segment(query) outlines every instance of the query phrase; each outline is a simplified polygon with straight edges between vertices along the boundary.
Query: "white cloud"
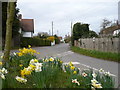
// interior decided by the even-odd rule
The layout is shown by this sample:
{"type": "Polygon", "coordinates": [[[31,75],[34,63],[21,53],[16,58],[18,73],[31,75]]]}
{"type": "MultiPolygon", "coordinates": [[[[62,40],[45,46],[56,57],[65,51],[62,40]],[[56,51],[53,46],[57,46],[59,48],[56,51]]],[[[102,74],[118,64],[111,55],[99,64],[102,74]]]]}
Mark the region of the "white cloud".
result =
{"type": "Polygon", "coordinates": [[[18,8],[20,8],[20,12],[23,14],[23,18],[31,18],[35,19],[35,33],[45,31],[45,32],[49,32],[50,29],[51,31],[51,22],[54,21],[54,29],[56,33],[58,29],[59,31],[59,33],[63,36],[69,32],[71,32],[70,27],[71,20],[74,23],[78,22],[89,23],[91,29],[97,32],[99,32],[100,28],[100,24],[103,18],[107,17],[107,18],[111,20],[118,19],[118,14],[117,16],[118,10],[118,2],[119,0],[83,0],[28,0],[18,0],[18,8]]]}

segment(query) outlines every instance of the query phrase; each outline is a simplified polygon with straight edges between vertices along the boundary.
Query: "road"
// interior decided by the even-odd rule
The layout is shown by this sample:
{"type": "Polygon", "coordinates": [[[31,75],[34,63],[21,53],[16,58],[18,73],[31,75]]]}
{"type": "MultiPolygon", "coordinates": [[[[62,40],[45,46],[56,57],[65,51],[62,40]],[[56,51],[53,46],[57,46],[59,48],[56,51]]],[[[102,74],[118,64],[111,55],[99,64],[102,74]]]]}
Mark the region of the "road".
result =
{"type": "Polygon", "coordinates": [[[36,47],[32,48],[34,49],[39,52],[40,52],[40,54],[36,56],[39,58],[43,58],[47,56],[47,57],[50,56],[57,57],[61,58],[64,63],[67,63],[71,61],[73,62],[75,66],[81,69],[86,69],[91,68],[95,70],[98,70],[102,68],[103,69],[106,71],[109,71],[116,79],[117,86],[116,87],[118,86],[118,77],[119,75],[120,76],[119,74],[118,76],[118,65],[119,66],[117,62],[108,61],[94,58],[92,57],[86,56],[72,52],[70,49],[69,45],[67,44],[61,44],[53,46],[40,47],[36,47]]]}

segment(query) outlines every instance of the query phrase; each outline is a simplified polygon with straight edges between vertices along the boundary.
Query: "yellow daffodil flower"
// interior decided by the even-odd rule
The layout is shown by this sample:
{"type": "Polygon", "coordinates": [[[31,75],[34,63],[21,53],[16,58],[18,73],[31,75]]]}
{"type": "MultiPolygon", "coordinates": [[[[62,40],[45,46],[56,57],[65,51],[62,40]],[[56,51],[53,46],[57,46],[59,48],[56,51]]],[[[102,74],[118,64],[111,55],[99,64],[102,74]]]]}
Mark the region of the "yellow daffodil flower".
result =
{"type": "Polygon", "coordinates": [[[70,69],[73,70],[76,68],[73,66],[71,66],[70,69]]]}
{"type": "Polygon", "coordinates": [[[20,64],[19,66],[22,67],[24,65],[20,64]]]}
{"type": "Polygon", "coordinates": [[[74,71],[73,74],[77,74],[77,71],[74,71]]]}
{"type": "Polygon", "coordinates": [[[31,48],[31,45],[28,45],[29,48],[31,48]]]}
{"type": "Polygon", "coordinates": [[[0,65],[2,65],[2,62],[0,62],[0,65]]]}

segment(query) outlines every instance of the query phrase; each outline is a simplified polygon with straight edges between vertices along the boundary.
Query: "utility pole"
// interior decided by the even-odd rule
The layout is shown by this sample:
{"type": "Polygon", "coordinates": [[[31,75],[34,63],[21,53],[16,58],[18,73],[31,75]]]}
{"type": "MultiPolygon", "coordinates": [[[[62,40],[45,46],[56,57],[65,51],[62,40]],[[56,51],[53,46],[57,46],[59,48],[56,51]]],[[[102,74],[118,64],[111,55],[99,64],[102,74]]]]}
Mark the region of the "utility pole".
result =
{"type": "Polygon", "coordinates": [[[71,37],[72,35],[72,21],[71,23],[71,37]]]}
{"type": "Polygon", "coordinates": [[[73,41],[73,34],[72,25],[72,21],[71,23],[71,45],[70,43],[71,47],[74,42],[73,41]]]}
{"type": "Polygon", "coordinates": [[[53,20],[52,22],[52,37],[53,35],[53,20]]]}
{"type": "Polygon", "coordinates": [[[57,36],[59,36],[59,31],[57,29],[57,36]]]}
{"type": "Polygon", "coordinates": [[[50,30],[49,31],[49,35],[51,35],[50,30]]]}

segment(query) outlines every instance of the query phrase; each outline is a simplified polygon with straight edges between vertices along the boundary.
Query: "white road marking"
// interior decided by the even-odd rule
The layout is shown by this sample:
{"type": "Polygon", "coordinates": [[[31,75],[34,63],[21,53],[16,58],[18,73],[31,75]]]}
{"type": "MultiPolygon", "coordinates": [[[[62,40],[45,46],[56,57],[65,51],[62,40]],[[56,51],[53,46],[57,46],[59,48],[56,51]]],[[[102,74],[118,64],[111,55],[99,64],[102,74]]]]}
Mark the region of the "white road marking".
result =
{"type": "MultiPolygon", "coordinates": [[[[72,64],[81,64],[78,62],[72,62],[72,64]]],[[[65,64],[69,64],[69,62],[67,63],[62,63],[65,64]]]]}
{"type": "Polygon", "coordinates": [[[75,53],[71,51],[67,51],[67,52],[60,53],[53,56],[61,56],[59,57],[64,56],[65,56],[75,53]]]}

